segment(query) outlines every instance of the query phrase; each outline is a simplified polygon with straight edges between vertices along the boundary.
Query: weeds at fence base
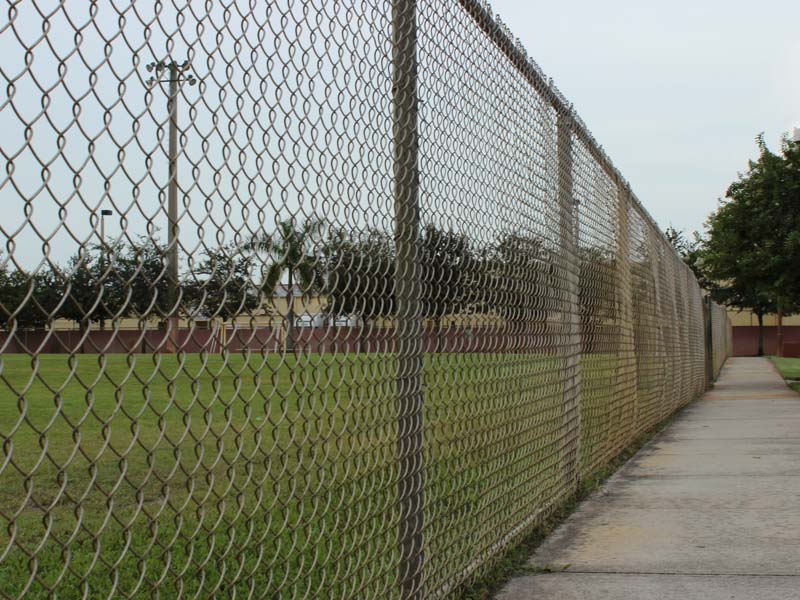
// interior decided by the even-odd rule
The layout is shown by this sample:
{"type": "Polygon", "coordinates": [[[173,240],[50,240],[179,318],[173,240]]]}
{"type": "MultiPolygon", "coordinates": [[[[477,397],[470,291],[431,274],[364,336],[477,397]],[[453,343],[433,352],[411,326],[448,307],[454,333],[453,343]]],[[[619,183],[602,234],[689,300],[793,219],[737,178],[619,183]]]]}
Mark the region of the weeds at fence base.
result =
{"type": "Polygon", "coordinates": [[[481,577],[465,584],[455,591],[454,597],[464,600],[486,600],[492,598],[509,581],[516,576],[535,574],[544,571],[530,565],[529,560],[540,544],[578,508],[579,504],[585,500],[645,445],[681,415],[690,403],[676,411],[671,415],[639,435],[613,459],[582,480],[575,492],[546,516],[527,534],[505,552],[490,561],[488,568],[481,577]]]}

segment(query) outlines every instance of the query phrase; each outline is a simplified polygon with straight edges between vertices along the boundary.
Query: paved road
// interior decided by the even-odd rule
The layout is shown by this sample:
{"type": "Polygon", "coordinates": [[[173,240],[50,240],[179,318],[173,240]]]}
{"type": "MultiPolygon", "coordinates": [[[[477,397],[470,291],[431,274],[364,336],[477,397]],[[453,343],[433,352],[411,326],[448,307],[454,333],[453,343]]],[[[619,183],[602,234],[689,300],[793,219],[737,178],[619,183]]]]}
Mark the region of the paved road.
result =
{"type": "Polygon", "coordinates": [[[559,571],[520,577],[510,582],[497,598],[504,600],[800,600],[800,395],[789,390],[767,359],[733,357],[726,364],[714,389],[688,408],[670,427],[649,443],[545,541],[532,559],[532,566],[559,571]]]}

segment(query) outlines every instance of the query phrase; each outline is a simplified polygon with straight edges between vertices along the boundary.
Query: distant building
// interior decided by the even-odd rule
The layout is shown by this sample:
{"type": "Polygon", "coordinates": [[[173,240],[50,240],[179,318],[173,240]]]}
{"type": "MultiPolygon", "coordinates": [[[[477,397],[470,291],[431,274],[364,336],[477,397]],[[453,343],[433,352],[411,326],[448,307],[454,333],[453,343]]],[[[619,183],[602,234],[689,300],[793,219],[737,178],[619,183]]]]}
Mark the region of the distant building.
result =
{"type": "MultiPolygon", "coordinates": [[[[733,330],[733,356],[756,356],[758,348],[758,318],[750,311],[740,311],[728,308],[728,314],[733,330]]],[[[784,351],[787,356],[795,354],[795,348],[800,349],[800,315],[784,316],[782,323],[783,328],[784,351]]],[[[763,316],[764,330],[764,351],[766,355],[777,354],[777,316],[772,314],[763,316]]]]}

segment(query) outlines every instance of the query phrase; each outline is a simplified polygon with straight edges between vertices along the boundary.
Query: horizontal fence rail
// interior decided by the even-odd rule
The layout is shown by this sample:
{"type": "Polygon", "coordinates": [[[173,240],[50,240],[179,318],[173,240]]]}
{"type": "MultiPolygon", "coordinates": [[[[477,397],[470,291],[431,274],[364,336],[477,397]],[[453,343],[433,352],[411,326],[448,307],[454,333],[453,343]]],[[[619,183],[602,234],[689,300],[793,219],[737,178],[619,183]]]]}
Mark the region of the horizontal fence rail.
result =
{"type": "Polygon", "coordinates": [[[0,441],[0,591],[5,598],[42,597],[432,598],[454,595],[637,437],[706,390],[731,352],[731,331],[725,310],[703,299],[698,283],[570,105],[484,3],[474,0],[145,2],[64,2],[33,0],[10,4],[0,20],[0,70],[7,94],[0,105],[4,173],[0,180],[0,441]]]}

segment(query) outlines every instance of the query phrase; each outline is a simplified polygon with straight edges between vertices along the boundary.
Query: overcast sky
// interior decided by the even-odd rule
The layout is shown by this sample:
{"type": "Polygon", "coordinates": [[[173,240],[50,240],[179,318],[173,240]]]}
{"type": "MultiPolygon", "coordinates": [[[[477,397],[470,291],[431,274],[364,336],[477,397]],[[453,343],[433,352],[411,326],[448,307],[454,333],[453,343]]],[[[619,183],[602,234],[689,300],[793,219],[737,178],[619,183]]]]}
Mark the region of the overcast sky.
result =
{"type": "Polygon", "coordinates": [[[771,148],[778,149],[781,134],[800,126],[800,0],[767,0],[746,2],[739,0],[675,0],[657,3],[628,0],[537,2],[514,0],[491,0],[492,7],[522,41],[529,54],[565,94],[628,180],[644,205],[663,228],[671,223],[680,229],[697,230],[738,173],[746,169],[748,159],[756,155],[755,136],[763,131],[771,148]]]}
{"type": "MultiPolygon", "coordinates": [[[[38,2],[19,3],[10,28],[0,38],[0,81],[9,101],[0,96],[2,149],[13,165],[0,180],[0,251],[30,269],[48,257],[63,262],[79,245],[100,241],[96,215],[101,207],[114,210],[105,232],[113,240],[166,230],[166,89],[146,86],[144,64],[168,54],[180,60],[190,58],[201,85],[182,88],[180,106],[179,209],[181,256],[199,255],[201,245],[238,241],[290,214],[385,228],[391,211],[391,103],[390,1],[330,3],[271,0],[251,10],[249,0],[236,0],[236,12],[219,1],[206,11],[194,12],[197,3],[180,5],[140,2],[65,2],[44,21],[38,2]],[[75,53],[74,27],[83,22],[79,51],[75,53]]],[[[800,125],[800,0],[700,0],[659,3],[625,0],[546,2],[495,0],[492,5],[570,101],[662,228],[698,229],[755,150],[754,137],[761,131],[776,149],[782,133],[800,125]]],[[[431,161],[421,182],[427,217],[447,215],[474,233],[504,214],[495,200],[546,202],[546,197],[511,181],[526,174],[502,170],[509,151],[527,145],[541,152],[527,154],[530,174],[546,172],[545,138],[517,139],[515,124],[537,122],[526,107],[535,105],[493,59],[476,27],[463,30],[464,17],[454,0],[421,4],[422,94],[431,100],[422,151],[431,161]],[[488,188],[464,179],[452,163],[482,162],[488,188]],[[465,194],[489,203],[488,213],[460,201],[465,194]],[[471,105],[472,111],[451,111],[450,106],[471,105]],[[475,102],[491,104],[492,110],[477,109],[475,102]],[[492,131],[513,124],[499,137],[492,131]],[[481,81],[464,84],[476,72],[481,81]]],[[[531,210],[533,229],[548,229],[538,208],[531,210]]],[[[544,121],[529,129],[538,135],[549,131],[544,121]]]]}

